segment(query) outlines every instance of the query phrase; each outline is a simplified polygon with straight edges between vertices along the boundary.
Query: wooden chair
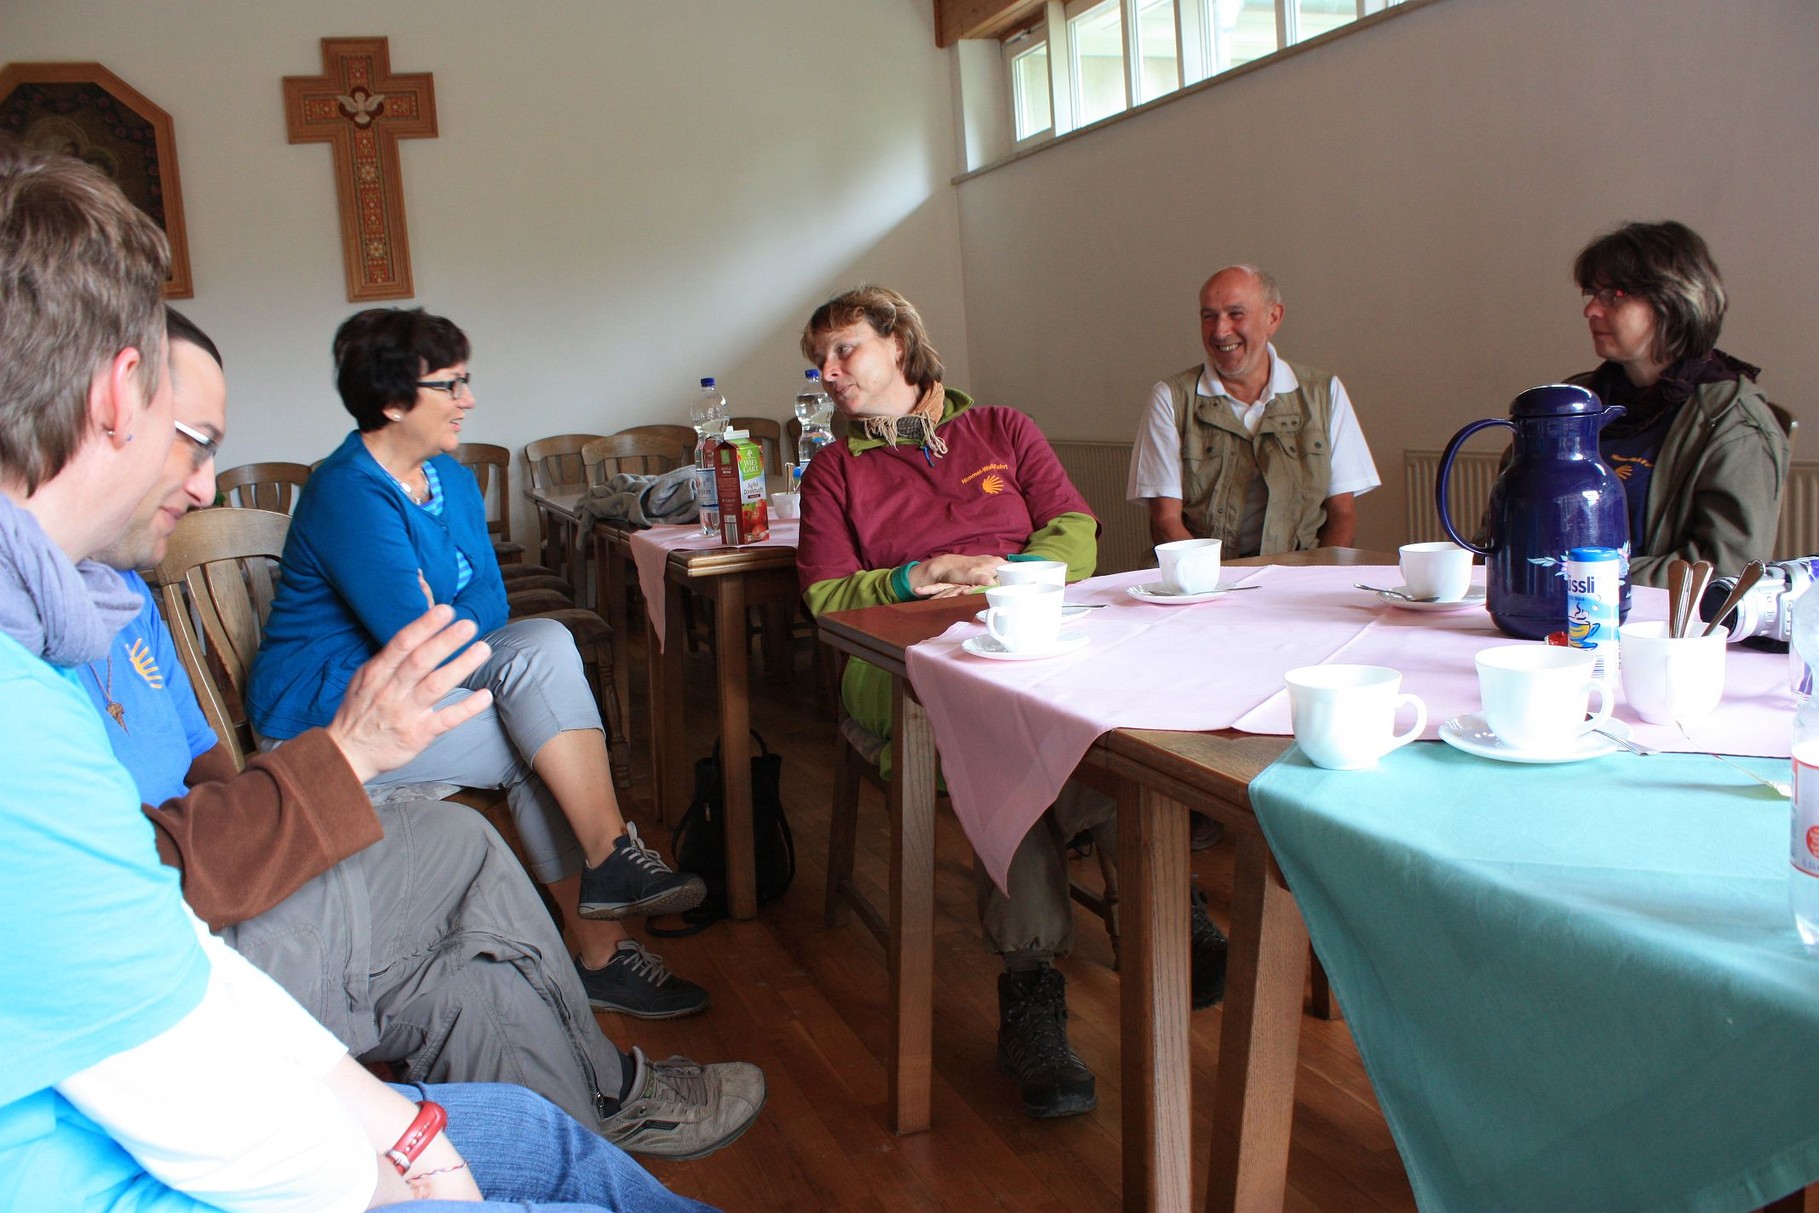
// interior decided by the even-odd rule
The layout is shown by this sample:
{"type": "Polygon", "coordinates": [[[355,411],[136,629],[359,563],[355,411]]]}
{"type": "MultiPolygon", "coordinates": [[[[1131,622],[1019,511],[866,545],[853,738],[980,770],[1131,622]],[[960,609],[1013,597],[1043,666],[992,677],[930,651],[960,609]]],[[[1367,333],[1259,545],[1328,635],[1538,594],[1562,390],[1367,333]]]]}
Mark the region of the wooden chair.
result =
{"type": "MultiPolygon", "coordinates": [[[[548,493],[581,491],[588,484],[580,453],[586,445],[603,436],[595,434],[565,434],[537,440],[526,445],[524,453],[531,488],[548,493]]],[[[580,566],[580,559],[576,551],[572,521],[540,505],[537,509],[539,553],[538,560],[544,567],[578,585],[584,580],[574,575],[580,566]]]]}
{"type": "Polygon", "coordinates": [[[196,511],[187,515],[172,532],[165,557],[151,570],[150,584],[159,593],[163,614],[206,719],[240,766],[259,746],[244,705],[247,680],[277,586],[278,568],[291,520],[288,514],[251,508],[196,511]]]}
{"type": "Polygon", "coordinates": [[[524,546],[511,540],[509,468],[512,456],[508,448],[494,444],[476,443],[462,443],[456,449],[453,456],[473,473],[487,506],[488,530],[493,537],[493,548],[502,566],[520,561],[524,553],[524,546]]]}
{"type": "Polygon", "coordinates": [[[1767,407],[1791,444],[1799,425],[1798,419],[1786,408],[1772,402],[1768,402],[1767,407]]]}
{"type": "Polygon", "coordinates": [[[635,433],[628,431],[594,440],[581,449],[581,457],[588,487],[604,486],[615,474],[626,473],[652,475],[672,471],[693,459],[693,446],[661,434],[635,433]]]}
{"type": "Polygon", "coordinates": [[[782,446],[783,428],[777,421],[761,417],[735,417],[730,420],[731,429],[747,431],[751,439],[759,444],[765,455],[765,470],[769,476],[782,476],[784,458],[782,446]]]}
{"type": "Polygon", "coordinates": [[[287,462],[262,462],[243,465],[220,472],[217,476],[217,490],[225,505],[290,514],[311,472],[310,465],[287,462]]]}
{"type": "Polygon", "coordinates": [[[688,452],[688,457],[692,460],[699,436],[692,426],[675,424],[650,424],[630,427],[617,431],[617,435],[649,435],[665,438],[682,447],[688,452]]]}
{"type": "MultiPolygon", "coordinates": [[[[279,564],[291,519],[286,514],[250,509],[196,511],[184,517],[173,533],[164,558],[153,568],[149,582],[159,595],[162,613],[206,719],[241,767],[260,743],[245,710],[245,688],[277,587],[279,564]]],[[[451,798],[482,813],[523,859],[523,849],[502,790],[466,789],[451,798]]],[[[611,687],[609,664],[606,686],[611,687]]]]}

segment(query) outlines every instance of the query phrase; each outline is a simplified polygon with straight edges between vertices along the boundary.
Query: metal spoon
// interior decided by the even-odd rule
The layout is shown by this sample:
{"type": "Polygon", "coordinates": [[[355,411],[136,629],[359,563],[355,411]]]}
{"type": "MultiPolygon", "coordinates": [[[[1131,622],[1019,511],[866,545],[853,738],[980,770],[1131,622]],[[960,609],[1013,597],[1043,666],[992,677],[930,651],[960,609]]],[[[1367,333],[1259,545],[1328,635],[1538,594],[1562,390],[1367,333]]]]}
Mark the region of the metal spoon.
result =
{"type": "Polygon", "coordinates": [[[1712,757],[1743,774],[1752,780],[1774,791],[1783,798],[1792,800],[1793,796],[1793,788],[1789,783],[1765,778],[1719,754],[1708,752],[1708,756],[1712,757]]]}
{"type": "Polygon", "coordinates": [[[1711,580],[1714,570],[1713,565],[1708,561],[1701,560],[1693,564],[1687,589],[1686,603],[1683,609],[1681,637],[1686,636],[1693,625],[1700,601],[1711,580]]]}
{"type": "Polygon", "coordinates": [[[1399,590],[1380,588],[1361,583],[1354,583],[1356,588],[1379,594],[1386,597],[1409,602],[1432,602],[1439,600],[1436,598],[1430,598],[1418,597],[1399,590]]]}
{"type": "Polygon", "coordinates": [[[1692,566],[1684,560],[1675,559],[1670,561],[1667,570],[1669,602],[1669,637],[1678,638],[1684,634],[1688,603],[1687,590],[1692,566]]]}
{"type": "Polygon", "coordinates": [[[1604,728],[1593,728],[1591,731],[1613,742],[1625,750],[1639,756],[1648,756],[1661,752],[1655,748],[1643,745],[1629,738],[1604,728]]]}
{"type": "Polygon", "coordinates": [[[1753,559],[1746,566],[1737,579],[1736,585],[1713,616],[1701,636],[1710,636],[1726,616],[1732,612],[1747,593],[1757,584],[1764,572],[1763,562],[1753,559]]]}

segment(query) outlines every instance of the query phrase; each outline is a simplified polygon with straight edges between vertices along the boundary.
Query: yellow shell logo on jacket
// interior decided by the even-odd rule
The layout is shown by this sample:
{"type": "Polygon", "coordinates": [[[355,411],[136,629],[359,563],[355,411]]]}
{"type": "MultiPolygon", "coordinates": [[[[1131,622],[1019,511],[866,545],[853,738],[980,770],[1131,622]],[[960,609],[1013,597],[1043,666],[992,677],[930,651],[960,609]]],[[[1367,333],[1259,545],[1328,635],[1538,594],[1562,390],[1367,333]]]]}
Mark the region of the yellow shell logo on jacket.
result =
{"type": "Polygon", "coordinates": [[[992,473],[1008,470],[1009,465],[1004,463],[992,463],[985,465],[962,479],[962,485],[982,477],[979,487],[984,495],[997,495],[1005,491],[1007,486],[1004,477],[992,473]]]}

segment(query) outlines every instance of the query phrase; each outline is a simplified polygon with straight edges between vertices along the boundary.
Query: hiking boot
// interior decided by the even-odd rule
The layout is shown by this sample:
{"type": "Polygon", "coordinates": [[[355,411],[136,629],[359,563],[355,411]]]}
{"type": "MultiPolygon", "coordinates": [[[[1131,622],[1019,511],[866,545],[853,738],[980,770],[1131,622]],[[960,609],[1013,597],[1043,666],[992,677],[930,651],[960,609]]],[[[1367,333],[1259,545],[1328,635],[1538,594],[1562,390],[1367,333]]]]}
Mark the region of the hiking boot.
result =
{"type": "Polygon", "coordinates": [[[701,1158],[734,1141],[753,1123],[766,1101],[766,1085],[761,1069],[749,1063],[731,1062],[704,1066],[679,1056],[653,1062],[636,1046],[632,1051],[636,1067],[631,1092],[617,1111],[600,1123],[600,1135],[630,1153],[681,1161],[701,1158]]]}
{"type": "Polygon", "coordinates": [[[999,977],[1000,1024],[998,1050],[998,1067],[1016,1078],[1026,1114],[1043,1118],[1082,1114],[1096,1108],[1095,1077],[1068,1043],[1065,978],[1059,971],[1045,965],[1035,970],[1002,973],[999,977]]]}
{"type": "Polygon", "coordinates": [[[1222,1000],[1225,989],[1228,945],[1227,938],[1210,917],[1207,910],[1207,898],[1195,884],[1190,890],[1190,905],[1191,1007],[1196,1010],[1210,1007],[1222,1000]]]}
{"type": "Polygon", "coordinates": [[[644,1019],[665,1019],[686,1016],[707,1009],[709,994],[703,987],[670,973],[661,957],[635,940],[627,939],[618,942],[614,955],[600,969],[589,969],[577,957],[575,963],[591,1006],[644,1019]]]}
{"type": "Polygon", "coordinates": [[[600,920],[676,913],[695,908],[706,896],[705,882],[697,875],[674,872],[655,851],[640,840],[635,825],[627,821],[625,834],[615,840],[612,852],[599,865],[583,870],[578,909],[581,918],[600,920]]]}

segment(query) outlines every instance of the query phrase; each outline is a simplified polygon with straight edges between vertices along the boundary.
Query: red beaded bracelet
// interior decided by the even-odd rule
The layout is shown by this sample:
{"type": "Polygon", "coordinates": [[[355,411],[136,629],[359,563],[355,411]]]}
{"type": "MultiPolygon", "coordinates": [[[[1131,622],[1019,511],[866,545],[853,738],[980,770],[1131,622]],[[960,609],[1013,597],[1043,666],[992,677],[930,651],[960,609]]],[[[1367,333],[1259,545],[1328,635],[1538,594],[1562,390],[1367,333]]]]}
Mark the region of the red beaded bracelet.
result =
{"type": "Polygon", "coordinates": [[[430,1101],[417,1103],[418,1113],[397,1142],[384,1156],[390,1161],[401,1176],[405,1175],[431,1141],[443,1130],[447,1121],[446,1111],[438,1104],[430,1101]]]}

